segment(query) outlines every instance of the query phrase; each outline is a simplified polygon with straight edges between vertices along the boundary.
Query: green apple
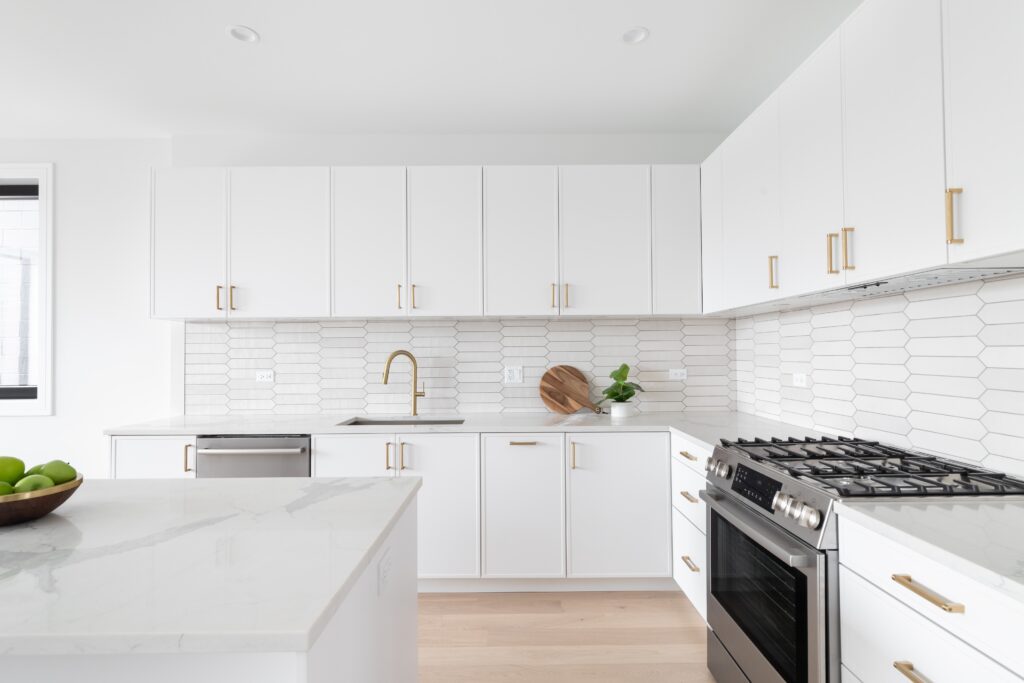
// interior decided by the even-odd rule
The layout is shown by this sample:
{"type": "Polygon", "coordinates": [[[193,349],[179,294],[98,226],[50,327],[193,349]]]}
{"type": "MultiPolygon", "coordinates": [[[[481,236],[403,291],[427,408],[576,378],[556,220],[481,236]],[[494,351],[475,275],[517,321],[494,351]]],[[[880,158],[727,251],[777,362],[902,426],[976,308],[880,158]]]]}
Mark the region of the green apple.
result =
{"type": "Polygon", "coordinates": [[[14,487],[10,484],[6,482],[0,482],[0,497],[14,493],[14,487]]]}
{"type": "Polygon", "coordinates": [[[26,476],[34,474],[40,474],[44,465],[40,464],[26,470],[23,476],[26,476]]]}
{"type": "Polygon", "coordinates": [[[74,467],[67,463],[59,460],[54,460],[43,465],[39,473],[51,479],[56,486],[73,480],[77,477],[77,472],[74,467]]]}
{"type": "Polygon", "coordinates": [[[34,474],[22,478],[14,487],[14,493],[26,493],[47,488],[54,486],[54,482],[50,478],[40,474],[34,474]]]}
{"type": "Polygon", "coordinates": [[[25,466],[23,461],[17,458],[5,456],[0,456],[0,482],[5,482],[13,485],[24,477],[25,471],[25,466]]]}

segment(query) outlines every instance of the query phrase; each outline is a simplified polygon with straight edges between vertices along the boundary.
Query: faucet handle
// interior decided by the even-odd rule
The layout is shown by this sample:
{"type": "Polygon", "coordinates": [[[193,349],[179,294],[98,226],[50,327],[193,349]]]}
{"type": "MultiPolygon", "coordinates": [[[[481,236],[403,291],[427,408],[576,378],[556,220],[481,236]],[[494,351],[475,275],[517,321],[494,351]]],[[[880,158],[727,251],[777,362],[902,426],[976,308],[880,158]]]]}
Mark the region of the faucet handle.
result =
{"type": "Polygon", "coordinates": [[[420,382],[420,387],[421,385],[422,389],[416,389],[414,394],[418,397],[425,397],[426,395],[425,388],[425,384],[424,382],[420,382]]]}

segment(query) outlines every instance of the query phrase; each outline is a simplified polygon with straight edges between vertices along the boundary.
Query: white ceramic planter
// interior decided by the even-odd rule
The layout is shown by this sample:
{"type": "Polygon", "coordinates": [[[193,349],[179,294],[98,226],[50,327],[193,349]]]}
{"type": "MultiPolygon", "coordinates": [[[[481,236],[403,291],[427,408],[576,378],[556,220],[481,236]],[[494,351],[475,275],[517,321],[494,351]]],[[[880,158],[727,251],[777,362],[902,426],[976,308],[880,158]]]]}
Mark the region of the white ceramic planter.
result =
{"type": "Polygon", "coordinates": [[[612,402],[609,404],[610,408],[610,416],[613,418],[620,418],[632,416],[636,413],[634,406],[631,402],[612,402]]]}

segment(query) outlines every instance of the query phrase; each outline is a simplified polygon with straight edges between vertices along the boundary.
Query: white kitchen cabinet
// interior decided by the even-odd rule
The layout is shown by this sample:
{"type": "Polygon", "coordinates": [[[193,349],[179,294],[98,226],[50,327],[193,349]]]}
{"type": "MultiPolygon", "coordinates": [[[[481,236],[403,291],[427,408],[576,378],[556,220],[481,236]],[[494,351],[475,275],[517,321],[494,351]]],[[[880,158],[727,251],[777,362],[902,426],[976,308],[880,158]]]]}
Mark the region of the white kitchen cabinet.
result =
{"type": "Polygon", "coordinates": [[[483,197],[485,302],[484,309],[486,315],[555,315],[559,312],[558,279],[558,173],[554,166],[496,166],[483,168],[483,197]]]}
{"type": "Polygon", "coordinates": [[[707,621],[707,569],[706,560],[707,550],[705,534],[676,509],[672,511],[672,565],[673,579],[705,621],[707,621]]]}
{"type": "Polygon", "coordinates": [[[646,166],[564,166],[559,169],[561,291],[561,311],[563,315],[634,315],[651,313],[651,264],[650,167],[646,166]]]}
{"type": "Polygon", "coordinates": [[[788,297],[844,285],[846,279],[841,248],[844,235],[849,246],[850,232],[843,234],[843,183],[841,45],[837,31],[779,88],[781,210],[783,242],[781,258],[785,266],[785,292],[788,297]]]}
{"type": "Polygon", "coordinates": [[[435,316],[476,316],[482,314],[482,284],[481,168],[477,166],[426,166],[407,168],[408,219],[410,252],[409,275],[409,311],[412,315],[435,316]]]}
{"type": "Polygon", "coordinates": [[[565,528],[563,439],[561,434],[494,434],[482,436],[482,481],[483,573],[484,577],[521,578],[556,578],[565,576],[565,528]]]}
{"type": "Polygon", "coordinates": [[[723,228],[723,195],[722,148],[718,147],[701,165],[700,172],[701,212],[701,246],[702,312],[706,314],[726,309],[724,262],[725,252],[723,228]]]}
{"type": "Polygon", "coordinates": [[[152,316],[159,318],[182,319],[222,318],[226,315],[227,215],[227,171],[221,168],[168,168],[154,170],[152,181],[152,316]]]}
{"type": "Polygon", "coordinates": [[[196,440],[194,436],[118,436],[111,439],[112,474],[114,478],[123,479],[145,478],[166,479],[195,478],[196,452],[196,440]]]}
{"type": "Polygon", "coordinates": [[[701,311],[701,230],[700,167],[696,165],[656,165],[651,167],[652,280],[653,313],[663,315],[699,315],[701,311]]]}
{"type": "Polygon", "coordinates": [[[669,486],[670,480],[668,435],[663,433],[566,433],[567,448],[568,572],[569,577],[671,577],[670,552],[671,540],[669,486]]]}
{"type": "Polygon", "coordinates": [[[781,260],[782,239],[779,170],[779,103],[777,93],[769,97],[722,145],[723,193],[724,276],[727,309],[765,302],[781,297],[790,265],[781,260]]]}
{"type": "Polygon", "coordinates": [[[962,194],[954,195],[954,239],[964,241],[948,245],[950,263],[1024,250],[1024,223],[1020,209],[1020,194],[1024,181],[1024,58],[1024,4],[1016,0],[943,0],[943,37],[946,116],[946,176],[949,187],[962,188],[962,194]]]}
{"type": "Polygon", "coordinates": [[[397,437],[399,476],[420,476],[424,480],[418,498],[418,565],[420,578],[467,578],[480,576],[480,466],[478,434],[440,434],[418,435],[402,434],[397,437]]]}
{"type": "Polygon", "coordinates": [[[369,477],[394,476],[397,471],[397,441],[394,435],[369,434],[371,435],[334,435],[314,436],[312,440],[312,476],[317,477],[369,477]]]}
{"type": "Polygon", "coordinates": [[[843,71],[845,223],[855,231],[848,235],[850,246],[848,260],[855,269],[846,271],[848,283],[874,280],[947,263],[944,217],[944,169],[942,47],[940,0],[866,0],[841,27],[843,71]]]}
{"type": "Polygon", "coordinates": [[[391,317],[407,315],[406,172],[405,167],[339,167],[332,170],[333,232],[333,316],[391,317]]]}
{"type": "Polygon", "coordinates": [[[268,168],[233,168],[230,172],[230,189],[229,318],[268,318],[325,317],[330,315],[330,174],[328,169],[308,167],[268,168]]]}

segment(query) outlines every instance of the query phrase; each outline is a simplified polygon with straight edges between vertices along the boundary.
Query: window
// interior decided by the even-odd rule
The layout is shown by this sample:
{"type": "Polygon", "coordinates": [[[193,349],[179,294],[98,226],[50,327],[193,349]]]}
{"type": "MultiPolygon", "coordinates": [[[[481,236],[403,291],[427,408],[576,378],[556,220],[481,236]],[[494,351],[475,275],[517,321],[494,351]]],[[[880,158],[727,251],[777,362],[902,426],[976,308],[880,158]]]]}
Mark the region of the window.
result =
{"type": "Polygon", "coordinates": [[[52,165],[6,165],[0,164],[0,415],[43,415],[52,413],[52,355],[51,350],[52,318],[51,296],[52,268],[52,165]]]}

